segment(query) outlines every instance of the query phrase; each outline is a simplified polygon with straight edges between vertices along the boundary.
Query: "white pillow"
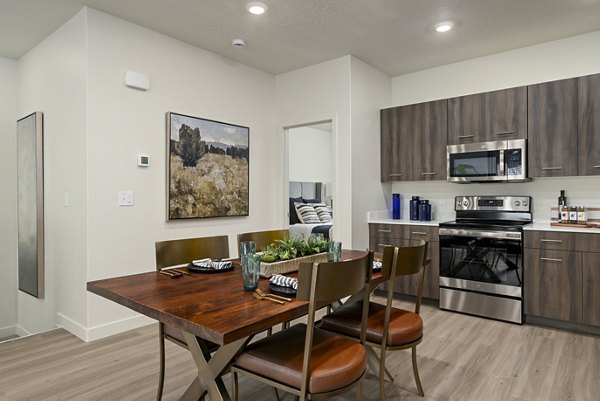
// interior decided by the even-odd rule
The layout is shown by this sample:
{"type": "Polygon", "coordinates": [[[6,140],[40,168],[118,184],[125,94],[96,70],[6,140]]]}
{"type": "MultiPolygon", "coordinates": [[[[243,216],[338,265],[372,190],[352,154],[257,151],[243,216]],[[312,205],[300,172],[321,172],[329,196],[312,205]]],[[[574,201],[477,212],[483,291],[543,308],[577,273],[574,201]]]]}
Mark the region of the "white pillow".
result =
{"type": "Polygon", "coordinates": [[[318,215],[313,206],[313,204],[299,203],[295,203],[295,208],[297,212],[298,217],[301,223],[306,224],[317,224],[321,222],[318,215]]]}

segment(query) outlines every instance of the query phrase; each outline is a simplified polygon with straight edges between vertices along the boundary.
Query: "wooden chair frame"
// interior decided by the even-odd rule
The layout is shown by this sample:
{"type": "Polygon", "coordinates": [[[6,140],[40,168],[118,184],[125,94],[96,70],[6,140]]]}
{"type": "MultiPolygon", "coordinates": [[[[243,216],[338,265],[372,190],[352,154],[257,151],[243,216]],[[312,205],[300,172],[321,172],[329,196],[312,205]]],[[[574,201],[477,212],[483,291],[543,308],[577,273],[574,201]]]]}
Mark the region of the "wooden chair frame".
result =
{"type": "Polygon", "coordinates": [[[303,360],[301,389],[298,389],[278,382],[239,367],[234,364],[231,368],[232,378],[233,400],[238,401],[238,374],[240,373],[259,381],[297,396],[300,401],[328,398],[357,387],[357,399],[362,401],[362,380],[367,370],[354,382],[343,388],[324,393],[312,394],[308,392],[310,365],[315,325],[315,313],[323,304],[362,292],[363,304],[360,341],[364,345],[366,337],[366,319],[368,312],[369,287],[373,257],[373,253],[369,252],[364,258],[341,262],[301,264],[299,271],[299,283],[297,295],[297,301],[309,301],[305,342],[303,360]]]}
{"type": "Polygon", "coordinates": [[[256,247],[257,251],[263,250],[269,245],[279,239],[288,238],[290,237],[289,229],[280,229],[276,230],[272,230],[253,232],[244,233],[238,234],[237,239],[237,248],[239,253],[240,247],[241,242],[248,241],[253,241],[256,243],[256,247]]]}
{"type": "Polygon", "coordinates": [[[392,305],[397,278],[401,276],[405,276],[415,274],[419,274],[419,279],[418,288],[415,306],[415,313],[420,315],[420,309],[422,298],[422,291],[426,267],[432,262],[427,257],[428,247],[428,243],[420,239],[420,244],[415,246],[393,247],[385,247],[383,258],[382,274],[385,278],[389,278],[385,316],[381,343],[377,343],[366,341],[366,344],[371,353],[376,356],[379,362],[379,374],[380,394],[381,400],[386,401],[385,388],[385,376],[387,375],[390,381],[394,381],[393,377],[386,368],[385,363],[386,355],[386,351],[401,350],[411,348],[413,372],[419,395],[424,397],[424,393],[418,371],[416,349],[417,345],[421,343],[422,336],[410,343],[404,344],[401,346],[391,346],[387,345],[389,329],[389,324],[391,319],[392,305]],[[380,349],[380,354],[378,357],[372,347],[376,347],[380,349]],[[391,259],[391,263],[385,262],[391,259]]]}
{"type": "MultiPolygon", "coordinates": [[[[229,258],[229,240],[227,235],[222,236],[203,237],[163,241],[155,243],[156,267],[158,271],[165,268],[189,264],[193,260],[205,258],[209,257],[222,259],[229,258]]],[[[159,322],[159,339],[160,365],[159,380],[156,399],[160,401],[163,393],[165,374],[165,364],[166,360],[165,349],[165,339],[187,349],[188,345],[183,339],[183,333],[179,339],[166,333],[164,322],[159,322]]],[[[210,360],[210,351],[205,341],[198,341],[201,349],[207,360],[210,360]]],[[[225,388],[221,379],[217,383],[219,387],[225,388]]]]}
{"type": "MultiPolygon", "coordinates": [[[[376,362],[369,358],[369,362],[374,364],[373,369],[379,372],[380,399],[386,401],[385,386],[385,375],[391,382],[395,381],[385,365],[386,351],[401,350],[411,348],[413,371],[419,395],[424,396],[423,390],[418,372],[416,354],[416,346],[422,342],[422,336],[412,342],[398,346],[391,346],[387,344],[394,292],[397,277],[415,274],[419,274],[419,281],[415,307],[415,313],[420,314],[421,299],[426,267],[430,264],[431,260],[427,259],[428,243],[419,239],[418,245],[398,247],[388,246],[384,248],[383,258],[382,275],[389,283],[387,289],[386,309],[385,309],[382,338],[382,342],[372,342],[365,338],[365,347],[370,355],[376,362]],[[380,353],[375,352],[374,348],[380,348],[380,353]]],[[[347,335],[333,331],[334,333],[358,340],[353,336],[347,335]]],[[[348,300],[351,302],[360,300],[348,300]]],[[[363,300],[363,310],[365,305],[363,300]]]]}

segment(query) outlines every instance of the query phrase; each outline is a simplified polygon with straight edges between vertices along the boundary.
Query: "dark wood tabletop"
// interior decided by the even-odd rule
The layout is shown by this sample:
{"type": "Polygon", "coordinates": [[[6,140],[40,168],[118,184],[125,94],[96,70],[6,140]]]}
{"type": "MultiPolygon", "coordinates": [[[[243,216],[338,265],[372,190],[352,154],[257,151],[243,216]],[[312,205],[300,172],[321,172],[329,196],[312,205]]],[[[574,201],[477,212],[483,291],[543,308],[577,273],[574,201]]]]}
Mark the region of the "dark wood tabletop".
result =
{"type": "MultiPolygon", "coordinates": [[[[206,340],[222,345],[256,334],[273,326],[306,315],[308,308],[308,302],[295,301],[286,302],[282,305],[263,300],[256,299],[251,292],[245,292],[243,288],[240,267],[236,266],[233,270],[219,273],[194,273],[174,279],[161,274],[156,271],[88,282],[87,290],[157,320],[193,334],[206,340]]],[[[351,259],[363,256],[366,251],[357,251],[343,250],[342,259],[351,259]]],[[[268,279],[260,279],[259,288],[268,292],[268,279]]],[[[377,273],[373,275],[374,284],[381,280],[381,275],[377,273]]]]}

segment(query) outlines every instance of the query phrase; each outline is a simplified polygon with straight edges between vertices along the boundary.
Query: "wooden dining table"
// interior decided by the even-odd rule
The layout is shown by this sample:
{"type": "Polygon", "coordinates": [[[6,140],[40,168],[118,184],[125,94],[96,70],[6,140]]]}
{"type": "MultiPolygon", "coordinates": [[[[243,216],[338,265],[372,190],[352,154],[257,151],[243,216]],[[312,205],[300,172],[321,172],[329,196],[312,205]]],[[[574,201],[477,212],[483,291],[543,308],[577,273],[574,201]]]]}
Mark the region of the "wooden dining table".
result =
{"type": "MultiPolygon", "coordinates": [[[[295,300],[279,304],[255,298],[251,292],[244,291],[240,267],[234,263],[234,269],[226,272],[200,273],[189,271],[190,275],[172,278],[155,271],[87,282],[87,290],[182,331],[197,368],[198,375],[183,394],[180,400],[197,400],[206,390],[212,401],[228,399],[228,395],[220,390],[216,381],[228,368],[236,354],[257,334],[274,326],[304,316],[308,310],[308,302],[295,300]],[[202,341],[214,343],[219,346],[211,358],[201,350],[206,348],[202,341]]],[[[352,259],[364,256],[367,251],[343,250],[342,260],[352,259]]],[[[269,279],[261,279],[258,287],[268,293],[269,279]]],[[[382,281],[381,273],[374,273],[372,280],[373,288],[382,281]]]]}

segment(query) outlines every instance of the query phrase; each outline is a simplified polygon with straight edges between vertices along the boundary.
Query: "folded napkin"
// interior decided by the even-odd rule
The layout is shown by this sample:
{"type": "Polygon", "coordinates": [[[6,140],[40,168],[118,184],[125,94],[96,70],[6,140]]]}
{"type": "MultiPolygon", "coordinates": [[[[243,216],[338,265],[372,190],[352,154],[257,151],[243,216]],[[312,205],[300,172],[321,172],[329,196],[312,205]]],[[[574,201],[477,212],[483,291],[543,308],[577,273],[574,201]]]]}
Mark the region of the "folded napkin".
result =
{"type": "Polygon", "coordinates": [[[205,258],[207,259],[193,260],[192,263],[193,265],[199,267],[218,270],[229,268],[232,266],[232,262],[230,261],[213,260],[209,258],[205,258]]]}
{"type": "Polygon", "coordinates": [[[298,279],[278,274],[275,274],[277,275],[273,275],[270,279],[270,282],[277,286],[288,287],[292,288],[297,291],[298,283],[298,279]]]}

